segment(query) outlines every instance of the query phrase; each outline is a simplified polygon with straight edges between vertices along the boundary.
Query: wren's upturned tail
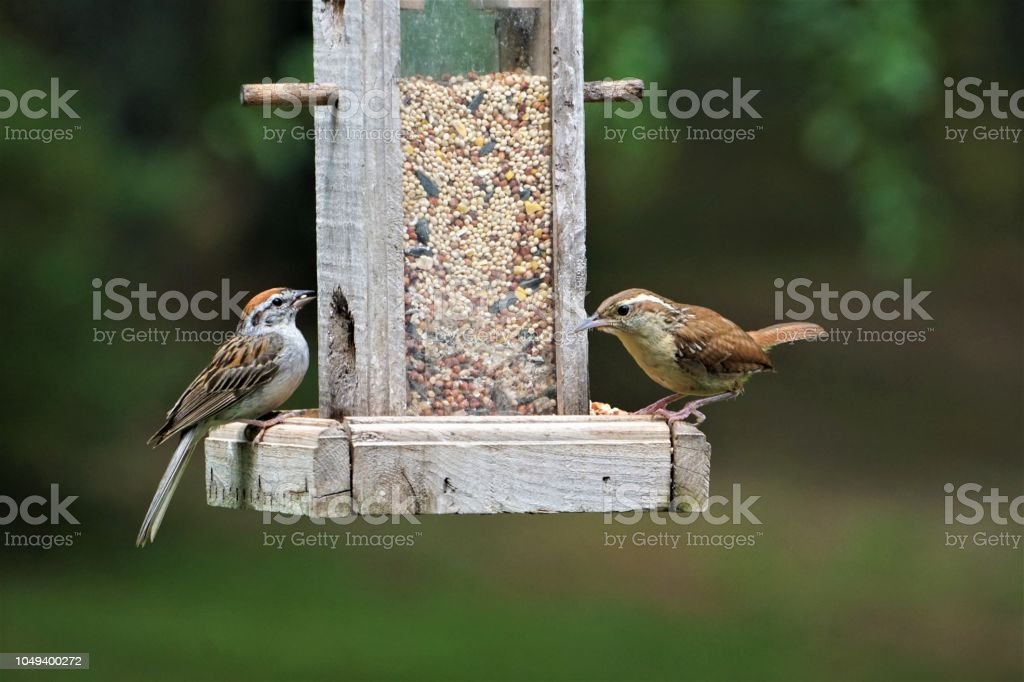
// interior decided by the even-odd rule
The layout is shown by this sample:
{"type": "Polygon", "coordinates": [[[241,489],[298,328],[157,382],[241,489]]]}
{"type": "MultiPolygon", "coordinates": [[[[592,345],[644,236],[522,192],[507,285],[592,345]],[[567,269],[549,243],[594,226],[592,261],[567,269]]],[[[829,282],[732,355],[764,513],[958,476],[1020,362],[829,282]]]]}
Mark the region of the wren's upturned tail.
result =
{"type": "Polygon", "coordinates": [[[747,332],[752,339],[765,351],[782,344],[798,341],[807,341],[817,339],[825,331],[818,325],[813,323],[792,322],[773,325],[759,330],[747,332]]]}

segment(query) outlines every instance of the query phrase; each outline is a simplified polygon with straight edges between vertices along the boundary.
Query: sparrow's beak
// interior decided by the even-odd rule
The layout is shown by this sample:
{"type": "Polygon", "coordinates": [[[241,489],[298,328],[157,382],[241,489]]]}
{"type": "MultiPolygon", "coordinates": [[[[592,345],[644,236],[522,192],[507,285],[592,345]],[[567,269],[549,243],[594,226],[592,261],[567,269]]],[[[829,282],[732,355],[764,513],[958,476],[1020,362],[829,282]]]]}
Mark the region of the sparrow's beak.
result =
{"type": "Polygon", "coordinates": [[[575,333],[585,331],[594,328],[606,327],[611,325],[610,321],[600,318],[595,314],[583,320],[574,330],[575,333]]]}
{"type": "Polygon", "coordinates": [[[294,304],[297,308],[301,308],[316,298],[316,291],[311,290],[298,291],[294,304]]]}

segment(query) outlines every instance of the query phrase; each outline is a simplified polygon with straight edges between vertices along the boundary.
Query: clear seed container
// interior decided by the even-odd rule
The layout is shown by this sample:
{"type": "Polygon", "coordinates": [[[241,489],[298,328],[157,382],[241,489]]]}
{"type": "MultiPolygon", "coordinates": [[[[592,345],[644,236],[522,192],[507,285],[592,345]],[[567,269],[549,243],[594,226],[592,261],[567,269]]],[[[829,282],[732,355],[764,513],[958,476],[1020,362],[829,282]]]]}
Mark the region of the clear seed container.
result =
{"type": "Polygon", "coordinates": [[[399,84],[403,158],[404,280],[409,414],[418,415],[553,414],[556,410],[552,237],[549,3],[545,0],[426,0],[422,9],[402,12],[402,77],[399,84]]]}

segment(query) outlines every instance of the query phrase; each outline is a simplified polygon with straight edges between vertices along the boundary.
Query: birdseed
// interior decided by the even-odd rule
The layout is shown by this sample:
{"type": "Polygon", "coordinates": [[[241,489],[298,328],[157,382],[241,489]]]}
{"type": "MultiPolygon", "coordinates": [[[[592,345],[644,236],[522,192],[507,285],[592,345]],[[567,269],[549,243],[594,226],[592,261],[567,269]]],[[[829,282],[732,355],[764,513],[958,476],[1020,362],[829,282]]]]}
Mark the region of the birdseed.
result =
{"type": "Polygon", "coordinates": [[[405,302],[409,414],[419,415],[554,414],[556,393],[551,221],[551,140],[548,78],[523,72],[504,72],[482,75],[470,74],[439,80],[418,76],[400,79],[405,241],[405,302]]]}

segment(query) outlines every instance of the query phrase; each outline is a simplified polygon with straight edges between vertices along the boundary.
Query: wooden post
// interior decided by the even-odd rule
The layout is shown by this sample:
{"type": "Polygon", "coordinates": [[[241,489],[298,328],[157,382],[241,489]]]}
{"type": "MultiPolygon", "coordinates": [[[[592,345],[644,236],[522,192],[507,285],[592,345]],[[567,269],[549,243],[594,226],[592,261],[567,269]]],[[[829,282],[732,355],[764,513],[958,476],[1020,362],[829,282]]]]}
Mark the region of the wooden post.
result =
{"type": "Polygon", "coordinates": [[[313,0],[314,44],[314,72],[316,81],[339,84],[338,106],[314,109],[317,236],[320,407],[322,416],[403,414],[406,403],[402,234],[401,169],[398,84],[400,51],[399,3],[373,0],[313,0]]]}
{"type": "Polygon", "coordinates": [[[672,456],[672,497],[675,508],[679,511],[688,512],[705,511],[709,500],[711,447],[706,438],[695,426],[682,422],[676,422],[671,425],[672,456]]]}
{"type": "Polygon", "coordinates": [[[585,231],[586,227],[583,97],[583,0],[555,0],[551,9],[552,76],[552,129],[553,233],[554,245],[556,364],[559,414],[589,414],[588,354],[587,335],[571,333],[579,320],[585,317],[586,271],[585,231]]]}

